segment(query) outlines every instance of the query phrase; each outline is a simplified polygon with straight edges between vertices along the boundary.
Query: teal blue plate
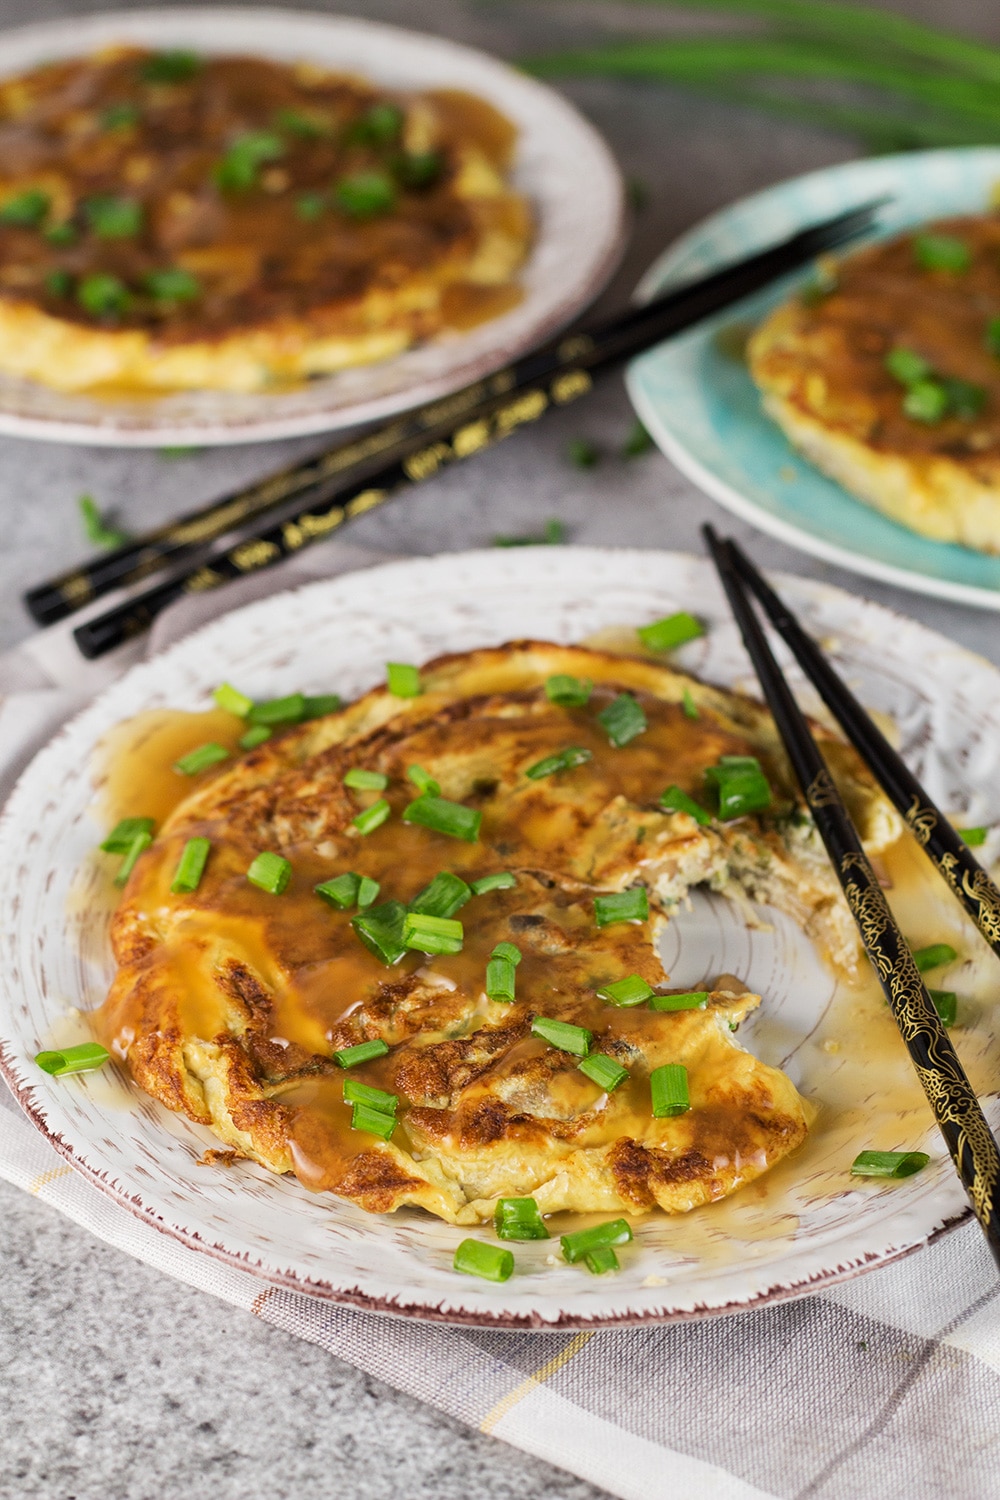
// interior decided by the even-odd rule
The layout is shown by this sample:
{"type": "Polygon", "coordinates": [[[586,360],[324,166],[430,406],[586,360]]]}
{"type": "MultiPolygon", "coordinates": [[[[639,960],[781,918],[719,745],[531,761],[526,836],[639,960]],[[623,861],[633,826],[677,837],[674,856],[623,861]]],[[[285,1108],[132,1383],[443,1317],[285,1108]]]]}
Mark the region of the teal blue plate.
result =
{"type": "MultiPolygon", "coordinates": [[[[715,500],[764,531],[825,560],[897,585],[988,609],[1000,609],[1000,558],[920,537],[864,505],[802,458],[761,408],[759,395],[741,358],[733,352],[739,336],[811,274],[808,268],[634,360],[626,377],[634,406],[657,443],[676,465],[715,500]]],[[[650,268],[637,293],[642,301],[667,287],[695,278],[852,205],[889,195],[893,201],[879,214],[878,236],[891,235],[910,225],[950,214],[984,211],[1000,178],[1000,148],[984,147],[904,154],[851,163],[802,176],[740,201],[708,219],[678,241],[650,268]]]]}

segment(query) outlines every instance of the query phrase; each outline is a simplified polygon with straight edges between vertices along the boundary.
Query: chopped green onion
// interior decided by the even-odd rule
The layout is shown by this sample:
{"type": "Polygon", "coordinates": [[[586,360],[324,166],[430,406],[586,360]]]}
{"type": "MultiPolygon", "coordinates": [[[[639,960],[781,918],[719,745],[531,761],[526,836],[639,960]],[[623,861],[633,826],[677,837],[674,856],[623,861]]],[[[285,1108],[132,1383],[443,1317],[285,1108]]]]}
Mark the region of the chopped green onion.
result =
{"type": "Polygon", "coordinates": [[[75,243],[78,237],[77,231],[72,224],[66,222],[53,225],[44,231],[44,238],[50,244],[58,246],[67,246],[75,243]]]}
{"type": "Polygon", "coordinates": [[[250,712],[254,705],[253,700],[227,682],[223,682],[213,691],[213,698],[217,705],[225,711],[231,713],[240,718],[245,718],[250,712]]]}
{"type": "Polygon", "coordinates": [[[917,382],[909,387],[903,400],[903,411],[911,419],[929,424],[935,423],[943,419],[947,413],[949,405],[948,391],[940,381],[935,379],[926,379],[917,382]]]}
{"type": "Polygon", "coordinates": [[[393,1115],[397,1113],[399,1102],[398,1096],[373,1087],[353,1078],[346,1078],[343,1087],[343,1097],[345,1101],[354,1104],[364,1104],[384,1114],[393,1115]]]}
{"type": "Polygon", "coordinates": [[[470,842],[478,841],[482,812],[432,794],[424,794],[407,806],[402,815],[404,823],[416,823],[433,831],[470,842]]]}
{"type": "Polygon", "coordinates": [[[80,515],[87,540],[94,546],[112,550],[126,543],[129,539],[127,534],[118,528],[108,525],[92,495],[82,494],[78,500],[80,515]]]}
{"type": "Polygon", "coordinates": [[[359,910],[363,910],[372,905],[380,892],[380,883],[369,876],[362,876],[357,890],[357,903],[359,910]]]}
{"type": "Polygon", "coordinates": [[[400,108],[386,100],[371,106],[360,116],[349,124],[344,133],[345,142],[349,144],[354,142],[377,145],[389,145],[398,138],[403,128],[404,116],[400,108]]]}
{"type": "Polygon", "coordinates": [[[230,751],[216,742],[208,742],[179,758],[174,764],[174,770],[183,775],[192,776],[200,773],[230,757],[230,751]]]}
{"type": "Polygon", "coordinates": [[[350,217],[361,220],[372,218],[390,212],[396,205],[396,191],[391,179],[384,173],[376,171],[360,171],[341,178],[333,190],[333,197],[337,206],[350,217]]]}
{"type": "Polygon", "coordinates": [[[705,991],[668,994],[655,995],[650,1002],[650,1009],[660,1012],[677,1012],[705,1008],[708,1002],[709,992],[705,991]]]}
{"type": "Polygon", "coordinates": [[[972,263],[972,255],[967,245],[961,240],[952,236],[940,234],[924,233],[916,236],[914,242],[914,252],[917,263],[924,270],[941,270],[957,274],[967,271],[972,263]]]}
{"type": "Polygon", "coordinates": [[[474,895],[482,895],[495,890],[515,888],[517,882],[516,878],[511,871],[500,871],[481,877],[471,883],[471,889],[474,895]]]}
{"type": "Polygon", "coordinates": [[[272,895],[278,895],[284,892],[288,885],[292,874],[291,864],[285,857],[269,851],[264,851],[256,856],[247,872],[247,879],[256,886],[272,895]]]}
{"type": "Polygon", "coordinates": [[[306,222],[314,222],[321,217],[327,205],[327,199],[322,193],[313,191],[298,195],[295,200],[295,210],[298,217],[306,222]]]}
{"type": "Polygon", "coordinates": [[[596,991],[598,997],[620,1007],[631,1007],[641,1004],[655,994],[652,987],[636,973],[603,986],[596,991]]]}
{"type": "Polygon", "coordinates": [[[41,225],[50,209],[51,201],[49,194],[39,189],[29,189],[7,199],[0,211],[0,224],[14,227],[37,228],[41,225]]]}
{"type": "Polygon", "coordinates": [[[676,785],[672,785],[664,791],[659,800],[661,807],[668,811],[688,813],[700,826],[706,826],[711,823],[711,815],[688,795],[676,785]]]}
{"type": "Polygon", "coordinates": [[[908,387],[933,376],[933,367],[925,358],[914,351],[904,347],[895,347],[887,354],[884,361],[886,370],[901,384],[908,387]]]}
{"type": "Polygon", "coordinates": [[[923,973],[952,962],[958,957],[956,950],[948,943],[937,943],[913,951],[913,957],[918,970],[923,973]]]}
{"type": "Polygon", "coordinates": [[[987,349],[996,356],[1000,357],[1000,316],[994,316],[988,320],[986,327],[985,342],[987,349]]]}
{"type": "Polygon", "coordinates": [[[359,767],[348,769],[344,777],[345,786],[357,790],[383,790],[387,787],[389,779],[386,774],[359,767]]]}
{"type": "Polygon", "coordinates": [[[435,796],[440,795],[441,789],[439,783],[418,765],[412,765],[407,769],[406,776],[417,788],[420,792],[435,796]]]}
{"type": "Polygon", "coordinates": [[[595,897],[594,902],[594,911],[596,923],[599,928],[625,921],[646,921],[649,915],[647,890],[642,886],[636,886],[614,894],[595,897]]]}
{"type": "Polygon", "coordinates": [[[930,988],[929,993],[936,1010],[943,1024],[947,1027],[954,1025],[957,1018],[957,992],[930,988]]]}
{"type": "Polygon", "coordinates": [[[248,191],[256,185],[260,168],[266,163],[278,160],[285,154],[285,144],[279,135],[268,131],[251,131],[242,135],[235,140],[215,168],[215,179],[218,186],[225,191],[248,191]]]}
{"type": "Polygon", "coordinates": [[[314,893],[327,903],[339,909],[346,910],[357,903],[361,877],[353,872],[346,872],[314,886],[314,893]]]}
{"type": "Polygon", "coordinates": [[[436,180],[443,168],[443,159],[438,152],[432,150],[423,152],[402,152],[393,160],[393,170],[397,178],[405,188],[416,189],[427,187],[436,180]]]}
{"type": "Polygon", "coordinates": [[[129,238],[139,234],[143,224],[143,209],[141,204],[135,200],[113,196],[98,196],[86,200],[83,206],[85,216],[90,227],[98,237],[105,239],[129,238]]]}
{"type": "Polygon", "coordinates": [[[197,278],[189,272],[179,267],[173,267],[149,272],[143,279],[144,288],[155,300],[168,303],[182,303],[198,299],[202,290],[201,285],[197,278]]]}
{"type": "Polygon", "coordinates": [[[152,842],[152,834],[144,830],[139,830],[134,835],[125,853],[118,871],[114,878],[114,885],[124,887],[140,855],[152,842]]]}
{"type": "Polygon", "coordinates": [[[584,1262],[591,1274],[599,1274],[620,1269],[620,1264],[614,1249],[607,1247],[602,1247],[588,1253],[584,1258],[584,1262]]]}
{"type": "Polygon", "coordinates": [[[125,853],[130,847],[136,835],[142,832],[153,834],[155,830],[155,819],[143,817],[129,817],[118,822],[99,846],[102,851],[113,853],[125,853]]]}
{"type": "Polygon", "coordinates": [[[644,711],[636,699],[630,693],[624,692],[619,695],[598,714],[598,720],[607,732],[610,743],[617,748],[623,747],[647,729],[648,725],[644,711]]]}
{"type": "Polygon", "coordinates": [[[409,903],[409,912],[450,919],[471,899],[473,892],[471,887],[457,875],[443,870],[409,903]]]}
{"type": "Polygon", "coordinates": [[[347,1069],[359,1066],[385,1055],[389,1052],[389,1048],[383,1039],[373,1039],[336,1051],[333,1055],[335,1060],[341,1068],[347,1069]]]}
{"type": "Polygon", "coordinates": [[[387,966],[395,964],[407,952],[407,945],[403,939],[403,928],[407,910],[400,902],[391,900],[377,906],[373,906],[352,919],[351,924],[360,941],[387,966]]]}
{"type": "Polygon", "coordinates": [[[369,807],[361,811],[351,820],[352,824],[363,835],[368,835],[387,821],[391,814],[391,806],[387,799],[381,798],[369,807]]]}
{"type": "Polygon", "coordinates": [[[986,841],[988,831],[987,827],[973,827],[956,830],[959,836],[968,847],[981,847],[986,841]]]}
{"type": "Polygon", "coordinates": [[[651,1070],[650,1078],[653,1118],[675,1117],[685,1113],[690,1109],[690,1103],[687,1070],[682,1064],[666,1064],[651,1070]]]}
{"type": "Polygon", "coordinates": [[[588,1054],[593,1034],[584,1028],[573,1024],[545,1017],[535,1017],[531,1026],[532,1034],[544,1040],[560,1050],[585,1058],[588,1054]]]}
{"type": "Polygon", "coordinates": [[[210,839],[203,837],[195,837],[186,842],[170,888],[173,893],[191,893],[197,890],[203,874],[211,847],[210,839]]]}
{"type": "Polygon", "coordinates": [[[694,639],[701,637],[705,632],[704,627],[698,619],[687,611],[679,611],[671,615],[660,619],[646,626],[638,628],[636,633],[641,642],[650,649],[658,651],[670,651],[694,639]]]}
{"type": "Polygon", "coordinates": [[[83,309],[95,317],[118,318],[128,311],[131,302],[131,297],[125,285],[117,276],[107,273],[94,273],[81,279],[77,288],[77,300],[83,309]]]}
{"type": "Polygon", "coordinates": [[[496,944],[492,952],[492,957],[505,959],[510,962],[516,967],[521,962],[522,956],[521,950],[513,943],[504,941],[496,944]]]}
{"type": "Polygon", "coordinates": [[[592,759],[592,751],[582,747],[568,747],[535,763],[526,769],[525,774],[529,779],[539,779],[580,766],[592,759]]]}
{"type": "Polygon", "coordinates": [[[608,1093],[612,1092],[628,1079],[629,1075],[627,1070],[606,1054],[596,1053],[585,1057],[579,1065],[579,1071],[608,1093]]]}
{"type": "Polygon", "coordinates": [[[312,117],[291,108],[282,108],[275,114],[274,121],[276,126],[302,138],[308,140],[320,139],[330,133],[328,126],[312,117]]]}
{"type": "Polygon", "coordinates": [[[571,463],[580,468],[590,468],[596,466],[600,457],[599,452],[594,444],[585,439],[575,438],[568,442],[566,448],[567,457],[571,463]]]}
{"type": "Polygon", "coordinates": [[[304,719],[311,720],[336,712],[342,707],[342,697],[337,694],[324,694],[313,696],[304,696],[304,719]]]}
{"type": "Polygon", "coordinates": [[[253,703],[246,716],[249,723],[271,726],[302,721],[305,715],[306,701],[303,694],[295,693],[284,697],[253,703]]]}
{"type": "Polygon", "coordinates": [[[584,707],[591,696],[593,685],[591,681],[568,674],[555,674],[546,679],[545,690],[548,700],[562,707],[584,707]]]}
{"type": "Polygon", "coordinates": [[[730,820],[765,810],[771,805],[772,795],[768,781],[755,757],[722,756],[717,764],[705,769],[705,780],[717,788],[719,803],[718,817],[722,820],[730,820]]]}
{"type": "Polygon", "coordinates": [[[498,1238],[519,1241],[541,1240],[550,1238],[549,1232],[544,1223],[536,1201],[533,1197],[500,1198],[497,1202],[494,1214],[494,1225],[498,1238]]]}
{"type": "Polygon", "coordinates": [[[464,925],[458,920],[408,911],[404,919],[403,934],[407,947],[429,954],[454,954],[461,951],[464,939],[464,925]]]}
{"type": "Polygon", "coordinates": [[[273,731],[265,725],[252,725],[238,740],[239,747],[245,750],[253,749],[270,739],[273,731]]]}
{"type": "Polygon", "coordinates": [[[189,81],[200,69],[201,61],[197,54],[187,50],[177,49],[155,54],[144,61],[142,68],[142,76],[147,82],[173,84],[189,81]]]}
{"type": "Polygon", "coordinates": [[[972,421],[982,412],[987,400],[987,393],[984,388],[962,379],[948,377],[941,381],[947,393],[949,402],[949,412],[962,420],[972,421]]]}
{"type": "Polygon", "coordinates": [[[514,1259],[512,1251],[469,1238],[460,1243],[454,1254],[453,1269],[458,1272],[479,1277],[486,1280],[499,1283],[508,1280],[514,1269],[514,1259]]]}
{"type": "Polygon", "coordinates": [[[511,1003],[515,1000],[516,986],[516,967],[508,958],[494,954],[487,963],[485,987],[487,996],[492,1000],[505,1003],[511,1003]]]}
{"type": "Polygon", "coordinates": [[[72,278],[66,270],[56,269],[46,274],[44,281],[45,290],[51,297],[67,297],[72,289],[72,278]]]}
{"type": "Polygon", "coordinates": [[[929,1155],[918,1151],[900,1152],[865,1150],[856,1157],[851,1167],[851,1174],[860,1176],[894,1178],[905,1178],[918,1172],[926,1166],[930,1159],[929,1155]]]}
{"type": "Polygon", "coordinates": [[[573,1264],[585,1259],[588,1255],[629,1242],[633,1239],[631,1227],[625,1219],[619,1218],[562,1236],[560,1240],[562,1256],[568,1263],[573,1264]]]}
{"type": "Polygon", "coordinates": [[[421,694],[422,688],[419,669],[411,664],[390,662],[386,666],[387,684],[388,692],[393,696],[401,698],[413,698],[421,694]]]}
{"type": "Polygon", "coordinates": [[[103,110],[100,116],[100,122],[102,129],[111,130],[130,127],[138,122],[140,118],[140,112],[135,105],[125,102],[120,102],[109,106],[103,110]]]}
{"type": "Polygon", "coordinates": [[[636,420],[629,432],[622,447],[622,457],[629,458],[640,456],[650,451],[654,446],[652,437],[641,421],[636,420]]]}
{"type": "Polygon", "coordinates": [[[395,1114],[387,1114],[361,1102],[353,1105],[351,1124],[352,1129],[376,1135],[385,1140],[390,1138],[397,1124],[395,1114]]]}
{"type": "Polygon", "coordinates": [[[35,1062],[44,1072],[57,1077],[77,1073],[93,1071],[100,1068],[110,1060],[110,1052],[99,1044],[90,1042],[56,1050],[41,1051],[35,1055],[35,1062]]]}
{"type": "Polygon", "coordinates": [[[694,699],[689,689],[685,687],[682,693],[682,704],[685,717],[692,720],[697,720],[699,717],[699,711],[694,699]]]}

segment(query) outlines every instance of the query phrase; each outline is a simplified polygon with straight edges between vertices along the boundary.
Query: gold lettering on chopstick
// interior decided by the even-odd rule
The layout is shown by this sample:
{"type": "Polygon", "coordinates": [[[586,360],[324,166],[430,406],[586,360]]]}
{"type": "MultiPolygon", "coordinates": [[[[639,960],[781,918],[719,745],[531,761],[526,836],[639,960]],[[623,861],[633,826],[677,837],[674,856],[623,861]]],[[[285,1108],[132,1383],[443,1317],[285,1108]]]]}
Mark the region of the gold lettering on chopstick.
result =
{"type": "MultiPolygon", "coordinates": [[[[348,502],[346,508],[346,516],[352,519],[371,510],[380,504],[387,497],[387,490],[372,488],[359,493],[348,502]]],[[[333,521],[333,526],[340,523],[333,521]]]]}
{"type": "Polygon", "coordinates": [[[543,390],[529,390],[506,406],[498,409],[494,416],[498,437],[505,436],[516,427],[525,423],[537,420],[547,408],[549,403],[547,395],[543,390]]]}
{"type": "Polygon", "coordinates": [[[550,388],[551,397],[558,405],[566,404],[584,394],[592,388],[593,382],[591,375],[586,371],[579,369],[566,372],[555,379],[550,388]]]}
{"type": "Polygon", "coordinates": [[[202,567],[190,576],[185,583],[185,591],[195,593],[209,590],[225,582],[223,577],[214,570],[208,567],[202,567]]]}
{"type": "Polygon", "coordinates": [[[60,587],[60,592],[64,600],[70,604],[79,605],[91,599],[93,590],[90,582],[84,575],[78,574],[66,580],[60,587]]]}
{"type": "Polygon", "coordinates": [[[557,353],[560,360],[569,361],[592,351],[595,347],[593,337],[588,334],[579,333],[568,336],[558,346],[557,353]]]}
{"type": "Polygon", "coordinates": [[[280,556],[280,549],[276,543],[258,538],[237,547],[230,555],[233,565],[242,572],[249,572],[261,567],[280,556]]]}
{"type": "Polygon", "coordinates": [[[406,457],[402,466],[408,478],[416,482],[420,482],[434,474],[442,464],[446,462],[453,456],[452,451],[447,444],[439,442],[406,457]]]}
{"type": "Polygon", "coordinates": [[[488,421],[482,419],[457,429],[453,436],[452,446],[455,457],[461,459],[489,445],[492,439],[488,421]]]}

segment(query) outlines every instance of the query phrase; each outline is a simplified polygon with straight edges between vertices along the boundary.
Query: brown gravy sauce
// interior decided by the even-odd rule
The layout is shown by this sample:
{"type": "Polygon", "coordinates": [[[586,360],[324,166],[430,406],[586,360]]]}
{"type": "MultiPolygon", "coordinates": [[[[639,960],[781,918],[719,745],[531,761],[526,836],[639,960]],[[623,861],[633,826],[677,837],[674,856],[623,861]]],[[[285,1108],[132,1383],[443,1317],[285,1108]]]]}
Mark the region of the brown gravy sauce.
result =
{"type": "MultiPolygon", "coordinates": [[[[891,1192],[893,1186],[859,1182],[848,1175],[851,1161],[860,1149],[915,1149],[923,1146],[934,1122],[875,978],[866,964],[855,983],[839,982],[833,1001],[797,1056],[803,1094],[815,1120],[801,1150],[725,1201],[673,1218],[659,1217],[676,1259],[725,1263],[766,1253],[774,1239],[793,1241],[803,1212],[846,1191],[891,1192]]],[[[244,881],[249,851],[234,848],[213,856],[218,896],[191,917],[190,938],[227,939],[271,981],[278,997],[269,1044],[328,1054],[336,1029],[385,977],[384,967],[358,943],[349,929],[350,916],[319,904],[311,887],[331,871],[313,852],[294,853],[292,883],[279,901],[255,891],[244,881]],[[296,954],[296,981],[291,987],[275,969],[273,953],[296,954]],[[346,1006],[329,1001],[338,994],[352,996],[346,1006]]],[[[963,957],[931,982],[959,992],[959,1023],[951,1034],[976,1090],[987,1094],[1000,1076],[1000,1029],[995,1026],[987,947],[957,904],[947,897],[908,834],[884,858],[890,903],[915,946],[948,940],[963,957]]],[[[198,782],[171,769],[178,756],[210,739],[233,747],[243,724],[221,711],[196,714],[158,708],[116,727],[103,743],[97,784],[100,812],[109,827],[123,816],[151,815],[161,823],[198,782]]],[[[471,879],[497,866],[483,847],[448,839],[446,853],[424,831],[396,819],[353,847],[350,861],[337,864],[383,880],[382,896],[408,900],[443,867],[471,879]]],[[[297,1110],[290,1140],[296,1174],[307,1187],[321,1191],[370,1141],[352,1130],[339,1076],[288,1080],[277,1096],[297,1110]]],[[[453,956],[407,955],[393,972],[401,977],[422,967],[439,977],[442,997],[441,1038],[471,1029],[467,1011],[449,1012],[448,998],[478,989],[495,935],[490,924],[467,921],[464,952],[453,956]]],[[[591,995],[560,993],[559,963],[527,953],[518,971],[518,995],[543,987],[552,997],[547,1010],[601,1034],[611,1019],[617,1035],[640,1032],[658,1018],[639,1009],[612,1013],[591,995]]],[[[203,1036],[222,1026],[217,989],[206,993],[197,964],[187,962],[183,946],[173,954],[192,1019],[203,1036]]],[[[632,927],[608,932],[609,977],[635,970],[662,984],[657,957],[643,961],[632,927]]],[[[602,1091],[575,1071],[566,1079],[568,1109],[594,1106],[602,1091]]],[[[619,1134],[628,1133],[628,1115],[648,1108],[627,1083],[614,1097],[619,1134]]],[[[372,1085],[394,1090],[391,1055],[356,1071],[355,1076],[372,1085]]],[[[517,907],[517,889],[489,895],[496,917],[517,907]]],[[[112,998],[99,1016],[99,1032],[106,1041],[117,1023],[112,998]]],[[[166,899],[171,861],[160,862],[161,889],[146,892],[150,904],[166,899]]],[[[544,1045],[530,1037],[513,1048],[507,1065],[544,1045]]],[[[553,1234],[580,1224],[581,1216],[558,1215],[552,1222],[553,1234]]],[[[694,756],[675,778],[697,789],[694,756]]],[[[600,774],[609,755],[595,740],[593,770],[600,774]]],[[[724,745],[707,752],[702,738],[698,765],[705,766],[724,745]]],[[[725,1147],[725,1120],[713,1130],[719,1150],[725,1147]]],[[[944,1148],[932,1133],[929,1150],[938,1157],[944,1148]]],[[[671,733],[672,765],[678,766],[676,733],[671,733]]],[[[616,637],[603,633],[604,648],[616,637]]]]}

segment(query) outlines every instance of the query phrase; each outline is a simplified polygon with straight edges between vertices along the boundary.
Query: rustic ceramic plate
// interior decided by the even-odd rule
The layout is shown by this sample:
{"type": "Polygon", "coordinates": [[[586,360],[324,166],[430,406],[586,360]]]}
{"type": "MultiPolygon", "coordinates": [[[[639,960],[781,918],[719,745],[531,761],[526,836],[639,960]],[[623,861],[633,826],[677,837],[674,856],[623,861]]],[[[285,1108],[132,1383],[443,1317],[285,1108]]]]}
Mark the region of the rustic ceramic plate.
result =
{"type": "Polygon", "coordinates": [[[623,238],[623,192],[620,174],[603,140],[560,95],[487,55],[449,41],[363,20],[299,11],[239,7],[116,11],[3,32],[0,70],[7,75],[55,58],[78,55],[117,41],[159,48],[188,47],[207,53],[249,53],[287,61],[307,59],[400,88],[458,87],[482,96],[504,112],[520,129],[514,181],[535,207],[538,236],[522,278],[525,296],[514,310],[467,332],[445,335],[389,360],[310,381],[297,390],[272,394],[202,392],[116,401],[58,392],[0,373],[0,432],[55,441],[141,446],[228,444],[323,432],[385,416],[445,394],[501,366],[556,332],[595,297],[617,262],[623,238]]]}
{"type": "MultiPolygon", "coordinates": [[[[908,589],[1000,611],[1000,558],[920,536],[859,501],[794,450],[779,427],[762,411],[761,398],[738,351],[746,331],[813,273],[807,268],[636,359],[628,373],[629,389],[643,422],[672,461],[715,500],[761,529],[827,561],[908,589]]],[[[783,182],[712,215],[671,246],[642,279],[640,300],[714,269],[852,206],[884,197],[877,233],[885,236],[930,219],[987,210],[1000,180],[1000,148],[977,147],[906,154],[852,162],[783,182]]]]}
{"type": "MultiPolygon", "coordinates": [[[[222,618],[121,679],[53,739],[24,774],[0,822],[0,1065],[33,1122],[86,1178],[165,1234],[271,1282],[374,1310],[486,1325],[567,1327],[660,1320],[744,1308],[828,1284],[908,1252],[966,1213],[964,1198],[879,997],[842,1004],[832,980],[791,921],[749,929],[733,905],[700,894],[667,932],[663,956],[675,983],[688,984],[729,969],[765,993],[765,1005],[740,1038],[767,1061],[784,1066],[819,1111],[810,1141],[796,1157],[732,1200],[677,1219],[655,1216],[639,1222],[618,1274],[594,1277],[557,1259],[553,1241],[516,1247],[517,1273],[500,1288],[452,1273],[453,1250],[465,1233],[409,1209],[381,1218],[243,1162],[228,1170],[197,1165],[212,1137],[141,1094],[113,1070],[57,1081],[31,1062],[40,1046],[67,1044],[78,1025],[66,1010],[100,1003],[112,973],[107,937],[110,886],[106,859],[96,858],[91,752],[111,725],[150,706],[206,707],[211,688],[226,677],[258,697],[299,688],[355,695],[382,677],[385,660],[421,661],[442,652],[532,635],[569,643],[685,607],[705,618],[709,634],[677,653],[682,665],[720,683],[748,687],[748,667],[708,564],[680,554],[581,548],[476,552],[398,563],[270,598],[222,618]],[[930,1149],[932,1164],[920,1175],[895,1184],[862,1182],[847,1173],[857,1149],[872,1146],[930,1149]]],[[[906,756],[943,805],[976,822],[1000,820],[1000,674],[986,663],[910,621],[824,585],[783,577],[779,584],[869,704],[895,716],[906,756]]],[[[1000,1074],[988,951],[969,931],[957,905],[926,876],[932,903],[923,941],[950,940],[965,958],[933,981],[960,992],[959,1050],[984,1092],[1000,1074]]]]}

